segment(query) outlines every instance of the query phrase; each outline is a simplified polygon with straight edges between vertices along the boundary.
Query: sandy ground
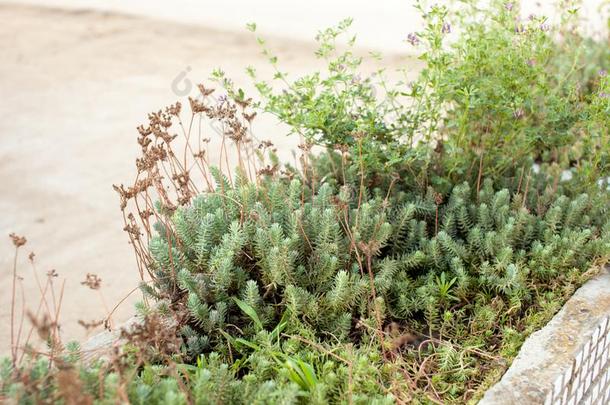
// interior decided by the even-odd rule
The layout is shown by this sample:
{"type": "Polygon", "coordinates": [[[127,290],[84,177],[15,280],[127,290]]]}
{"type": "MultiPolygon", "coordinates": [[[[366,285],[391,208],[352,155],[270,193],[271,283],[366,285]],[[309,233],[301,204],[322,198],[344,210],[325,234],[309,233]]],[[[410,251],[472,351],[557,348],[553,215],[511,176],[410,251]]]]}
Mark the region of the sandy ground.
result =
{"type": "MultiPolygon", "coordinates": [[[[26,307],[35,311],[40,297],[33,271],[44,281],[48,270],[55,269],[60,276],[55,280],[57,295],[65,279],[61,322],[64,341],[85,338],[85,330],[77,324],[78,320],[91,321],[100,319],[138,284],[139,279],[131,249],[123,232],[117,196],[110,185],[128,181],[135,175],[134,160],[138,152],[135,127],[144,121],[146,113],[185,97],[190,85],[208,77],[212,69],[220,66],[239,84],[249,84],[243,69],[247,64],[256,64],[262,75],[272,75],[251,36],[155,20],[94,11],[52,9],[27,6],[0,4],[0,154],[0,234],[4,240],[0,240],[0,353],[8,353],[10,346],[10,314],[13,248],[7,236],[11,231],[26,236],[28,240],[18,259],[18,273],[23,280],[26,307]],[[96,273],[102,280],[102,290],[93,291],[80,284],[88,273],[96,273]],[[36,271],[31,267],[27,258],[29,252],[36,252],[36,271]]],[[[272,39],[268,42],[279,55],[285,70],[298,73],[318,66],[310,43],[272,39]]],[[[259,138],[273,138],[284,153],[293,148],[295,140],[283,136],[284,129],[264,118],[254,129],[259,138]]],[[[137,293],[132,295],[114,313],[113,320],[118,323],[133,315],[133,303],[139,298],[137,293]]],[[[406,63],[404,57],[388,56],[384,63],[394,67],[406,63]]],[[[22,314],[19,301],[15,313],[22,314]]]]}
{"type": "MultiPolygon", "coordinates": [[[[405,48],[405,40],[408,33],[421,29],[423,22],[414,6],[418,2],[428,6],[434,4],[459,4],[461,0],[384,0],[380,1],[360,0],[319,0],[297,1],[275,0],[170,0],[1,0],[19,3],[37,4],[74,9],[90,8],[164,19],[236,32],[243,30],[246,22],[257,22],[260,32],[294,40],[309,41],[318,30],[335,24],[346,17],[354,17],[353,25],[360,45],[389,52],[403,52],[405,48]]],[[[531,14],[544,15],[557,22],[556,7],[558,3],[579,3],[580,13],[583,20],[582,28],[587,32],[591,33],[603,28],[607,29],[607,19],[610,8],[610,0],[521,0],[521,11],[524,19],[531,14]]],[[[492,0],[477,0],[480,5],[492,0]]],[[[450,21],[454,26],[456,21],[450,21]]]]}

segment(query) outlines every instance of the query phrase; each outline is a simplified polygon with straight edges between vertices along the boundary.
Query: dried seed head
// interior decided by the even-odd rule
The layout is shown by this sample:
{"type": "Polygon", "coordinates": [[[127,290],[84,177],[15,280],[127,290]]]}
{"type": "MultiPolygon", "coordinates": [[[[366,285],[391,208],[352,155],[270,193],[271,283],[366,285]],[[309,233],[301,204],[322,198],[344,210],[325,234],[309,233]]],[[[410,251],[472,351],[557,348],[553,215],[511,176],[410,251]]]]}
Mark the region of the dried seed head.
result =
{"type": "Polygon", "coordinates": [[[134,347],[138,350],[139,354],[145,359],[155,358],[159,356],[162,358],[168,358],[178,353],[182,342],[177,333],[176,326],[171,319],[163,318],[155,312],[145,316],[143,323],[138,323],[128,330],[123,329],[121,332],[121,339],[125,339],[134,347]]]}
{"type": "Polygon", "coordinates": [[[251,114],[248,114],[244,112],[242,115],[250,124],[254,118],[255,118],[257,114],[256,112],[252,112],[251,114]]]}
{"type": "Polygon", "coordinates": [[[209,111],[210,109],[209,107],[205,106],[205,104],[201,101],[200,100],[189,97],[189,101],[192,113],[205,113],[209,111]]]}
{"type": "Polygon", "coordinates": [[[206,97],[211,94],[216,90],[212,89],[206,89],[204,85],[202,84],[198,84],[197,86],[199,90],[204,97],[206,97]]]}
{"type": "Polygon", "coordinates": [[[18,235],[14,233],[10,233],[9,236],[11,239],[15,247],[19,248],[19,247],[23,246],[27,243],[27,239],[26,238],[22,236],[18,236],[18,235]]]}
{"type": "Polygon", "coordinates": [[[88,331],[104,324],[105,320],[103,319],[95,321],[97,320],[90,321],[78,320],[78,324],[84,328],[88,331]]]}
{"type": "Polygon", "coordinates": [[[278,171],[279,167],[277,164],[272,166],[271,165],[267,165],[267,166],[257,171],[257,175],[262,176],[274,176],[278,171]]]}
{"type": "Polygon", "coordinates": [[[249,106],[252,102],[252,98],[247,98],[249,99],[241,100],[235,99],[234,101],[243,109],[244,109],[249,106]]]}
{"type": "Polygon", "coordinates": [[[91,289],[94,290],[98,290],[101,286],[101,278],[100,278],[95,274],[91,273],[87,273],[86,278],[82,283],[81,281],[81,285],[85,285],[91,289]]]}
{"type": "Polygon", "coordinates": [[[263,140],[265,141],[261,141],[258,146],[258,149],[266,149],[271,147],[274,145],[271,141],[267,140],[263,140]]]}
{"type": "Polygon", "coordinates": [[[142,125],[140,125],[137,129],[140,134],[141,135],[145,137],[151,134],[152,132],[152,131],[149,125],[149,127],[145,127],[142,125]]]}
{"type": "Polygon", "coordinates": [[[48,314],[45,313],[42,318],[43,319],[38,319],[33,313],[28,310],[26,314],[32,324],[33,328],[35,329],[42,340],[48,341],[51,336],[53,330],[57,327],[56,323],[52,321],[48,314]]]}
{"type": "Polygon", "coordinates": [[[176,102],[175,104],[171,105],[166,108],[166,112],[170,115],[177,117],[179,116],[182,106],[180,102],[176,102]]]}

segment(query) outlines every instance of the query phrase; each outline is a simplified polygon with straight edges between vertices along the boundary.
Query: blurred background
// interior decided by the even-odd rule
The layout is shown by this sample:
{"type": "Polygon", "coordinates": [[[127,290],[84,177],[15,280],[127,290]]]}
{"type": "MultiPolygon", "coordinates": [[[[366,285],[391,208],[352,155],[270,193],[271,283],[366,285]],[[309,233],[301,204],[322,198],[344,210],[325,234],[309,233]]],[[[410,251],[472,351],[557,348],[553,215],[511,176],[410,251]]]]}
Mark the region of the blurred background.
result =
{"type": "MultiPolygon", "coordinates": [[[[135,173],[134,160],[138,154],[135,128],[146,120],[147,113],[196,93],[195,84],[206,80],[214,68],[221,68],[240,88],[253,89],[244,67],[254,65],[263,78],[273,74],[252,34],[245,30],[245,23],[257,22],[258,33],[267,39],[268,46],[279,56],[281,68],[295,76],[321,67],[314,55],[316,32],[347,17],[354,17],[353,32],[358,34],[357,49],[364,55],[373,50],[384,52],[382,62],[366,62],[365,68],[387,67],[388,71],[406,67],[415,73],[419,66],[405,40],[408,33],[419,30],[421,22],[413,8],[414,0],[350,1],[311,0],[307,2],[227,0],[40,0],[0,1],[0,233],[5,240],[0,239],[0,354],[8,353],[10,346],[10,315],[14,249],[7,236],[12,231],[29,239],[17,260],[18,275],[23,279],[18,286],[17,315],[22,316],[21,286],[23,290],[25,307],[35,311],[40,295],[34,272],[44,281],[48,271],[55,270],[59,275],[54,282],[59,296],[65,279],[60,317],[64,340],[83,339],[97,329],[88,331],[77,323],[98,321],[113,311],[112,322],[117,325],[130,317],[139,292],[132,293],[140,280],[122,220],[113,184],[131,182],[135,173]],[[89,272],[101,278],[101,289],[93,291],[81,283],[89,272]],[[29,251],[35,253],[35,269],[28,259],[29,251]]],[[[607,29],[608,0],[585,0],[582,5],[583,31],[594,34],[607,29]]],[[[284,136],[285,129],[265,117],[257,122],[253,132],[261,139],[272,139],[284,155],[288,155],[298,141],[284,136]]],[[[526,0],[522,12],[554,16],[554,2],[538,2],[526,0]]]]}

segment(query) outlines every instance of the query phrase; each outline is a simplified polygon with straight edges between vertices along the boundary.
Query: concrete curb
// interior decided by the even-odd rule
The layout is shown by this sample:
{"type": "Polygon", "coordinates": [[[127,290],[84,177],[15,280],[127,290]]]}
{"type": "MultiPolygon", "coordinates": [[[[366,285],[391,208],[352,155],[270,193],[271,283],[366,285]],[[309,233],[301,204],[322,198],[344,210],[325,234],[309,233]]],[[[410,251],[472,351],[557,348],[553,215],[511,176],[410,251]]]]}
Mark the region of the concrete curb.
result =
{"type": "Polygon", "coordinates": [[[532,334],[524,343],[517,357],[499,382],[485,393],[479,405],[546,404],[610,404],[610,377],[609,373],[610,337],[610,270],[607,266],[596,276],[581,287],[544,328],[532,334]]]}

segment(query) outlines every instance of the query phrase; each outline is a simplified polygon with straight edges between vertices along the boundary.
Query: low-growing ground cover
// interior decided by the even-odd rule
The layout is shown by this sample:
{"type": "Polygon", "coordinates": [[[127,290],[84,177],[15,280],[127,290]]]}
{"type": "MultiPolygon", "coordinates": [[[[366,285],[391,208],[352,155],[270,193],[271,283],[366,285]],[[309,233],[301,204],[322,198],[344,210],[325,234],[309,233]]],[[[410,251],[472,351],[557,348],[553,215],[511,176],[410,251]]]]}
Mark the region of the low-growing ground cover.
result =
{"type": "Polygon", "coordinates": [[[414,83],[388,83],[381,72],[365,78],[359,74],[360,59],[334,42],[349,29],[349,20],[319,34],[319,57],[329,62],[327,71],[292,80],[260,39],[265,54],[278,71],[270,82],[248,69],[259,91],[259,101],[252,101],[219,70],[212,76],[228,94],[215,99],[213,90],[200,85],[200,97],[189,99],[189,112],[179,103],[150,115],[148,124],[138,128],[142,155],[137,162],[138,177],[132,186],[117,186],[126,229],[138,258],[145,301],[137,308],[145,321],[124,335],[126,342],[107,363],[80,365],[77,346],[45,357],[33,354],[21,363],[9,358],[2,369],[2,394],[21,402],[250,403],[462,403],[477,400],[511,363],[525,337],[543,325],[610,254],[608,130],[610,122],[608,42],[581,38],[575,29],[576,13],[567,9],[561,26],[549,27],[542,16],[520,21],[516,3],[495,2],[489,9],[468,5],[459,10],[419,7],[426,21],[426,30],[408,35],[409,46],[417,47],[426,66],[414,83]],[[254,138],[249,127],[261,110],[275,115],[302,138],[297,166],[278,161],[271,144],[254,138]],[[212,166],[200,122],[212,123],[222,139],[219,168],[212,166]]]}

